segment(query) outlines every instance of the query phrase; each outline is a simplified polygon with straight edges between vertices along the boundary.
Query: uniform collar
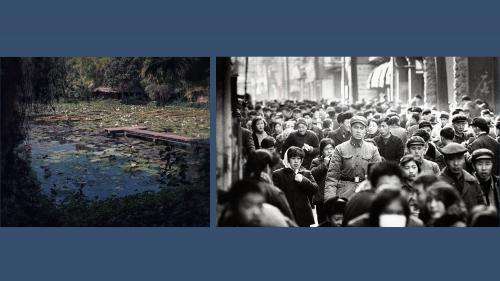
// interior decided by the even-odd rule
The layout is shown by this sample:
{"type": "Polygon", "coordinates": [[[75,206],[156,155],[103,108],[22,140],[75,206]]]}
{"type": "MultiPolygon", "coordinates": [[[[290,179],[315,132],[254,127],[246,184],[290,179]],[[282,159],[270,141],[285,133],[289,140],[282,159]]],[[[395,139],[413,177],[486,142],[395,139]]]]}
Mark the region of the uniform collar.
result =
{"type": "Polygon", "coordinates": [[[363,143],[363,140],[357,140],[351,137],[350,140],[350,144],[355,147],[361,147],[363,143]]]}

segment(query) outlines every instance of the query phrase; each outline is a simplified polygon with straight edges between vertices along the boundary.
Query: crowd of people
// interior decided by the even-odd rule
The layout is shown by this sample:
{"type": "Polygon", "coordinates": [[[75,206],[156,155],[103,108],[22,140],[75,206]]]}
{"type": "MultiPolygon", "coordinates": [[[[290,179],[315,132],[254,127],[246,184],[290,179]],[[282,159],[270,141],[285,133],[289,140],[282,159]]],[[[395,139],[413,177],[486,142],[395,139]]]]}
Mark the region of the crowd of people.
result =
{"type": "Polygon", "coordinates": [[[484,101],[465,96],[452,111],[437,111],[435,107],[424,104],[421,97],[417,96],[406,105],[380,100],[367,102],[363,100],[353,103],[301,101],[241,102],[236,114],[241,126],[241,148],[244,164],[243,178],[233,184],[226,193],[220,193],[219,202],[222,206],[218,218],[218,226],[273,226],[326,227],[365,226],[378,227],[462,226],[499,226],[500,191],[496,156],[500,138],[500,121],[484,101]]]}

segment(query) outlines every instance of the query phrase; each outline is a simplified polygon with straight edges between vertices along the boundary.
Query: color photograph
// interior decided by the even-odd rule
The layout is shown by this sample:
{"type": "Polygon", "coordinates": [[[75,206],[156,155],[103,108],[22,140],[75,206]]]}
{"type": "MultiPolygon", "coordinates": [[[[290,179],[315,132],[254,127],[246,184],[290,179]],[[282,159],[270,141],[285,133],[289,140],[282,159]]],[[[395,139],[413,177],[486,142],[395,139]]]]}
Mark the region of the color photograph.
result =
{"type": "Polygon", "coordinates": [[[1,125],[1,226],[21,226],[104,227],[209,226],[210,195],[209,170],[210,157],[209,144],[210,127],[209,98],[210,57],[4,57],[0,59],[2,116],[1,125]]]}

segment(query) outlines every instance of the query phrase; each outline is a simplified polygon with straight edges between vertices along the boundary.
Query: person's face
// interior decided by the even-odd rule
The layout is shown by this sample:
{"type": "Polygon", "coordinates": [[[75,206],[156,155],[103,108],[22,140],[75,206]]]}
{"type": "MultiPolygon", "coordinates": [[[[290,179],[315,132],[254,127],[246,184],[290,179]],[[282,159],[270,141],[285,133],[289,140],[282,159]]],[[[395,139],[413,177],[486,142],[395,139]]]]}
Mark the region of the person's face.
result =
{"type": "Polygon", "coordinates": [[[289,110],[286,110],[282,111],[283,116],[286,118],[290,118],[292,116],[292,112],[289,110]]]}
{"type": "Polygon", "coordinates": [[[418,202],[420,206],[424,206],[425,205],[426,197],[426,193],[424,189],[424,185],[420,183],[421,184],[414,184],[414,186],[413,186],[417,193],[417,196],[418,202]]]}
{"type": "Polygon", "coordinates": [[[270,116],[272,112],[270,110],[266,110],[264,111],[264,115],[266,118],[270,117],[270,116]]]}
{"type": "Polygon", "coordinates": [[[474,167],[476,171],[476,173],[479,179],[483,180],[487,180],[491,177],[493,165],[493,163],[491,159],[479,159],[481,160],[477,160],[474,164],[474,167]]]}
{"type": "Polygon", "coordinates": [[[475,135],[477,136],[481,131],[477,126],[471,126],[472,129],[475,135]]]}
{"type": "Polygon", "coordinates": [[[296,119],[301,117],[301,112],[293,112],[293,118],[295,118],[296,119]]]}
{"type": "Polygon", "coordinates": [[[457,122],[453,124],[453,126],[456,132],[461,133],[465,130],[466,126],[466,122],[457,122]]]}
{"type": "Polygon", "coordinates": [[[348,131],[350,131],[351,127],[350,129],[350,119],[345,119],[347,120],[344,120],[342,124],[343,124],[344,128],[348,131]]]}
{"type": "Polygon", "coordinates": [[[412,181],[413,181],[418,174],[418,168],[417,164],[413,161],[407,161],[402,167],[406,177],[412,181]]]}
{"type": "Polygon", "coordinates": [[[302,158],[298,157],[291,157],[290,159],[289,157],[289,162],[292,169],[294,170],[298,170],[300,167],[302,163],[302,158]]]}
{"type": "Polygon", "coordinates": [[[239,201],[238,208],[239,216],[242,221],[243,225],[254,226],[258,226],[260,223],[260,219],[262,215],[263,211],[263,206],[265,199],[263,195],[258,193],[248,193],[239,201]]]}
{"type": "Polygon", "coordinates": [[[306,133],[307,129],[307,125],[301,123],[301,124],[298,125],[297,129],[300,135],[304,135],[306,133]]]}
{"type": "Polygon", "coordinates": [[[443,202],[438,200],[434,198],[432,198],[427,204],[430,214],[433,219],[437,219],[441,217],[445,214],[446,210],[445,206],[443,202]]]}
{"type": "Polygon", "coordinates": [[[248,122],[247,120],[246,126],[247,128],[251,128],[252,121],[250,119],[248,122]]]}
{"type": "Polygon", "coordinates": [[[310,124],[312,121],[312,117],[311,119],[310,115],[307,115],[304,117],[307,123],[310,124]]]}
{"type": "Polygon", "coordinates": [[[282,125],[279,123],[278,122],[275,126],[275,132],[278,134],[282,133],[283,129],[282,125]]]}
{"type": "Polygon", "coordinates": [[[426,131],[427,133],[431,134],[432,130],[432,128],[430,127],[423,127],[422,129],[426,131]]]}
{"type": "Polygon", "coordinates": [[[430,113],[428,114],[422,115],[422,119],[426,121],[430,121],[432,115],[430,113]]]}
{"type": "Polygon", "coordinates": [[[294,125],[294,123],[292,122],[287,122],[285,126],[285,129],[293,129],[294,125]]]}
{"type": "Polygon", "coordinates": [[[457,174],[461,173],[465,163],[465,156],[463,155],[459,155],[461,156],[454,156],[450,158],[446,159],[446,164],[447,166],[453,174],[457,174]]]}
{"type": "Polygon", "coordinates": [[[377,123],[372,121],[372,122],[369,123],[368,131],[370,134],[374,134],[378,131],[378,127],[377,123]]]}
{"type": "Polygon", "coordinates": [[[399,177],[398,177],[394,175],[385,175],[381,177],[380,177],[377,183],[377,186],[375,187],[377,192],[385,189],[389,189],[400,190],[402,187],[402,183],[399,177]]]}
{"type": "Polygon", "coordinates": [[[322,150],[324,156],[327,157],[331,157],[331,156],[333,153],[334,149],[332,145],[329,144],[327,145],[323,148],[323,152],[322,150]]]}
{"type": "Polygon", "coordinates": [[[448,122],[448,118],[440,118],[442,127],[444,127],[448,122]]]}
{"type": "Polygon", "coordinates": [[[389,133],[390,132],[389,127],[386,122],[382,122],[380,125],[379,129],[382,136],[387,136],[389,133]]]}
{"type": "Polygon", "coordinates": [[[351,129],[352,137],[357,140],[361,140],[365,137],[366,133],[366,127],[362,124],[358,123],[354,123],[351,127],[351,129]]]}
{"type": "Polygon", "coordinates": [[[264,129],[265,125],[263,120],[258,120],[260,121],[257,121],[256,125],[256,129],[258,133],[260,133],[264,132],[264,129]]]}
{"type": "Polygon", "coordinates": [[[426,147],[423,145],[411,145],[409,148],[409,152],[413,155],[422,158],[426,151],[426,147]]]}

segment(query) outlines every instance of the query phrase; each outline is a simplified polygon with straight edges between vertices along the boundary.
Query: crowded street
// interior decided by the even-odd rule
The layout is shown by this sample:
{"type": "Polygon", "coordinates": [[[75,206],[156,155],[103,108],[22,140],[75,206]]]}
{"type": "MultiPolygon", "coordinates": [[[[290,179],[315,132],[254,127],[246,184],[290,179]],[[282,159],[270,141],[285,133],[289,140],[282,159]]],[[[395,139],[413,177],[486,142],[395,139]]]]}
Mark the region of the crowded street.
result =
{"type": "Polygon", "coordinates": [[[313,227],[464,227],[499,226],[500,189],[498,175],[497,157],[500,135],[500,118],[495,115],[494,85],[499,84],[493,74],[499,65],[495,58],[486,58],[477,62],[474,58],[444,57],[306,57],[302,58],[266,57],[262,58],[219,58],[217,62],[217,154],[218,226],[313,227]]]}

